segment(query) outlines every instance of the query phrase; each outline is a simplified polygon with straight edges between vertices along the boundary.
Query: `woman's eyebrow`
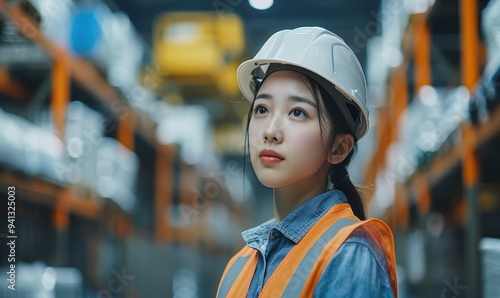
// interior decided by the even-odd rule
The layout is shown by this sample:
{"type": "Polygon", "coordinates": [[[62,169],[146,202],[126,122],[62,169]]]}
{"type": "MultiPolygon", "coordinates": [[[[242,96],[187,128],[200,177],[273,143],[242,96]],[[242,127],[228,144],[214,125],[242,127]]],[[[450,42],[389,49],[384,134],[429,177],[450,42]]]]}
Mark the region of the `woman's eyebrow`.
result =
{"type": "MultiPolygon", "coordinates": [[[[305,97],[293,95],[292,95],[288,97],[288,100],[296,102],[302,102],[310,105],[314,107],[315,108],[317,107],[315,102],[305,97]]],[[[265,93],[261,93],[256,96],[255,100],[260,99],[265,99],[269,100],[273,99],[273,96],[271,94],[265,93]]]]}
{"type": "Polygon", "coordinates": [[[288,99],[295,102],[302,102],[310,105],[314,107],[315,109],[317,106],[316,107],[316,103],[309,99],[304,97],[292,95],[293,96],[289,96],[288,99]]]}
{"type": "Polygon", "coordinates": [[[257,95],[255,99],[272,99],[272,96],[269,94],[265,93],[261,93],[257,95]]]}

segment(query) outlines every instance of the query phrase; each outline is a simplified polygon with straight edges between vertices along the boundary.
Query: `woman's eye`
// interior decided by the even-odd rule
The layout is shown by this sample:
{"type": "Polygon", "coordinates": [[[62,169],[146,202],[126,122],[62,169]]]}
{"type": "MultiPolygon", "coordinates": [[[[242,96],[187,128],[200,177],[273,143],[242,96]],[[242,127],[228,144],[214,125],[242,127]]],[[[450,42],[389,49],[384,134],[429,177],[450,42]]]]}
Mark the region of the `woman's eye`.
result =
{"type": "Polygon", "coordinates": [[[301,118],[303,117],[307,117],[307,115],[304,110],[296,108],[297,109],[295,109],[290,113],[295,117],[301,118]]]}
{"type": "Polygon", "coordinates": [[[267,112],[267,108],[263,107],[265,106],[259,105],[256,108],[255,106],[254,113],[257,115],[265,114],[267,112]]]}

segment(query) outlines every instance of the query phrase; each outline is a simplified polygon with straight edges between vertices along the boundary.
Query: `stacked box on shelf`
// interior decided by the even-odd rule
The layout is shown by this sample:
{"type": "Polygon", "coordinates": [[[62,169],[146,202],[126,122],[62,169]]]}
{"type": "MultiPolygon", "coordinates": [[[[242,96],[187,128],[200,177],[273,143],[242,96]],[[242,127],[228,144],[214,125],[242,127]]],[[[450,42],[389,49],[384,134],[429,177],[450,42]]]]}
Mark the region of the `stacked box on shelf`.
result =
{"type": "Polygon", "coordinates": [[[75,8],[72,0],[30,0],[39,13],[42,21],[40,25],[43,34],[58,44],[65,46],[68,42],[68,33],[73,12],[75,8]]]}
{"type": "MultiPolygon", "coordinates": [[[[44,264],[40,262],[36,262],[31,264],[23,263],[16,264],[15,270],[15,280],[12,282],[8,279],[10,275],[6,274],[7,278],[2,278],[0,290],[0,297],[10,298],[39,297],[68,298],[78,298],[83,297],[83,280],[81,272],[75,268],[48,267],[44,264]]],[[[0,271],[9,273],[10,268],[4,267],[0,271]]]]}
{"type": "Polygon", "coordinates": [[[95,173],[97,180],[97,194],[102,197],[112,199],[125,211],[130,211],[135,207],[136,199],[136,185],[139,162],[135,153],[129,150],[116,140],[112,138],[103,138],[97,150],[97,158],[95,168],[95,173]]]}
{"type": "Polygon", "coordinates": [[[68,105],[65,132],[65,137],[66,151],[67,155],[65,172],[67,176],[67,180],[72,183],[79,184],[91,189],[96,189],[97,185],[97,180],[95,174],[95,166],[97,162],[97,153],[103,137],[104,127],[104,119],[102,115],[87,106],[81,102],[77,101],[73,101],[68,105]]]}
{"type": "Polygon", "coordinates": [[[500,292],[500,284],[497,282],[500,281],[500,239],[492,238],[483,238],[480,243],[480,247],[482,255],[482,264],[483,286],[483,297],[488,298],[498,297],[498,295],[500,292]]]}
{"type": "Polygon", "coordinates": [[[418,94],[403,116],[398,133],[400,140],[395,148],[398,153],[397,162],[393,165],[401,168],[395,170],[399,178],[403,181],[410,177],[417,169],[427,165],[432,158],[433,154],[437,152],[466,118],[467,114],[468,92],[463,87],[449,88],[445,87],[441,88],[436,88],[429,86],[425,86],[420,89],[418,94]]]}
{"type": "Polygon", "coordinates": [[[26,166],[23,151],[23,141],[22,137],[28,126],[28,122],[20,117],[6,112],[0,109],[0,125],[4,128],[0,130],[0,161],[4,166],[18,170],[23,171],[26,166]]]}
{"type": "Polygon", "coordinates": [[[24,173],[33,176],[42,176],[62,182],[66,181],[56,165],[62,164],[64,160],[64,147],[62,142],[53,134],[47,130],[36,126],[32,123],[21,117],[0,110],[0,124],[3,128],[0,131],[0,161],[4,166],[24,173]]]}
{"type": "Polygon", "coordinates": [[[498,70],[500,66],[500,0],[491,0],[486,8],[482,12],[483,15],[481,27],[483,35],[485,36],[486,45],[487,49],[487,64],[484,71],[484,75],[490,80],[498,70]]]}
{"type": "MultiPolygon", "coordinates": [[[[96,189],[97,181],[95,174],[95,165],[97,161],[97,152],[103,137],[104,129],[104,120],[103,116],[80,101],[73,101],[68,104],[66,115],[66,120],[64,130],[64,158],[59,162],[54,165],[60,180],[90,189],[96,189]]],[[[46,109],[38,112],[35,118],[35,124],[43,129],[47,131],[54,131],[53,117],[50,110],[46,109]]]]}
{"type": "MultiPolygon", "coordinates": [[[[65,128],[64,157],[54,165],[60,180],[94,191],[97,196],[113,200],[125,210],[129,211],[134,207],[136,198],[136,185],[138,166],[138,159],[135,153],[126,148],[115,139],[104,137],[104,120],[103,116],[79,101],[73,101],[68,105],[65,128]]],[[[40,112],[37,118],[37,125],[43,127],[48,131],[54,126],[50,112],[46,110],[45,112],[40,112]]],[[[15,131],[21,132],[21,128],[15,131]]]]}
{"type": "Polygon", "coordinates": [[[482,32],[485,38],[487,51],[487,62],[483,73],[480,80],[475,86],[469,111],[470,117],[473,123],[483,122],[488,120],[490,114],[494,108],[500,101],[500,13],[500,0],[492,0],[483,11],[482,26],[482,32]]]}

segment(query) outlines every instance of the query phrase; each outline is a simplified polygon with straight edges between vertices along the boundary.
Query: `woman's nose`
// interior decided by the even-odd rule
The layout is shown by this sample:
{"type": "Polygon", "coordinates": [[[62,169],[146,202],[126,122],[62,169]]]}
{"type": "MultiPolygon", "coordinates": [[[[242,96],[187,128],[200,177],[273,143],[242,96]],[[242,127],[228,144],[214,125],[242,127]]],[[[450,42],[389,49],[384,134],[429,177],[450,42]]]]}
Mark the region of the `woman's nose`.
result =
{"type": "Polygon", "coordinates": [[[276,117],[273,117],[269,122],[264,131],[264,141],[265,143],[269,143],[273,142],[280,143],[283,141],[283,133],[281,130],[281,120],[276,117]]]}

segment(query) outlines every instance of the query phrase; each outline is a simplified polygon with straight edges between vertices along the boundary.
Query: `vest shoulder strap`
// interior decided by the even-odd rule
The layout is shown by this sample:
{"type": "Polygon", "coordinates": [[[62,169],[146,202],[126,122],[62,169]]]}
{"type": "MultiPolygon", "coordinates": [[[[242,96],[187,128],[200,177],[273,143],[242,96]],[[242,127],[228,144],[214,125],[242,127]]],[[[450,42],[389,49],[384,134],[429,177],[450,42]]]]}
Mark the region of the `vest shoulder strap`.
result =
{"type": "Polygon", "coordinates": [[[262,290],[260,297],[300,297],[302,291],[307,285],[308,276],[312,274],[318,259],[323,252],[326,245],[333,241],[342,241],[346,239],[339,239],[339,233],[344,231],[346,227],[356,224],[362,223],[358,218],[354,216],[348,203],[334,205],[311,229],[310,229],[298,245],[294,246],[269,278],[262,290]]]}
{"type": "Polygon", "coordinates": [[[351,234],[355,230],[362,227],[368,232],[376,244],[378,244],[384,253],[389,276],[389,280],[395,297],[397,298],[397,281],[395,255],[394,243],[392,233],[390,229],[383,221],[376,219],[371,219],[359,222],[355,224],[348,226],[338,233],[336,241],[330,241],[326,246],[315,265],[305,284],[300,297],[312,297],[315,289],[315,287],[326,267],[340,247],[351,234]]]}
{"type": "Polygon", "coordinates": [[[301,241],[301,245],[296,245],[288,254],[277,268],[264,287],[260,297],[312,297],[318,280],[331,259],[354,230],[361,226],[366,227],[385,253],[390,274],[391,284],[396,297],[397,294],[393,240],[391,231],[383,222],[373,219],[365,221],[361,221],[353,214],[352,210],[348,204],[339,204],[334,207],[314,225],[301,241]]]}
{"type": "Polygon", "coordinates": [[[226,267],[221,278],[216,297],[246,297],[248,290],[258,262],[258,252],[245,245],[237,254],[231,258],[226,267]]]}

